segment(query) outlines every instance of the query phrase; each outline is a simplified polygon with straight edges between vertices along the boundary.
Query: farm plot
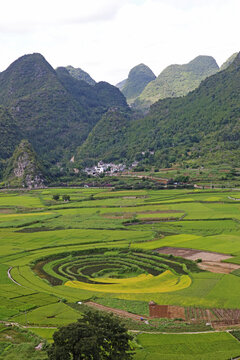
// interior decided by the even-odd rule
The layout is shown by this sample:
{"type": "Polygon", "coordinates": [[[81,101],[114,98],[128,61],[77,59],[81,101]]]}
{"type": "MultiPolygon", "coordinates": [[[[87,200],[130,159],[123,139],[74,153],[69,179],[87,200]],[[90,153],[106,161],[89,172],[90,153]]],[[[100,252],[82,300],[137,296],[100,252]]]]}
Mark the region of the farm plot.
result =
{"type": "Polygon", "coordinates": [[[30,359],[33,360],[46,360],[46,351],[36,351],[35,348],[42,340],[41,338],[29,331],[21,329],[17,327],[12,327],[2,326],[0,329],[0,360],[9,360],[13,359],[22,360],[30,359]]]}
{"type": "Polygon", "coordinates": [[[188,334],[180,335],[173,334],[169,335],[163,334],[144,334],[138,335],[137,339],[139,343],[143,348],[142,350],[138,350],[135,359],[140,360],[148,359],[149,360],[156,360],[160,359],[169,360],[224,360],[240,355],[240,343],[234,337],[227,333],[214,333],[212,334],[188,334]]]}
{"type": "Polygon", "coordinates": [[[35,334],[41,338],[45,339],[49,343],[53,342],[53,337],[52,339],[54,332],[58,329],[56,328],[50,328],[44,327],[46,328],[42,328],[32,327],[34,328],[28,327],[28,331],[35,334]]]}
{"type": "MultiPolygon", "coordinates": [[[[104,189],[44,189],[39,191],[7,193],[0,194],[0,237],[0,288],[1,294],[0,317],[6,319],[19,318],[23,323],[25,310],[33,324],[39,318],[42,323],[47,323],[48,319],[43,319],[40,314],[46,306],[53,306],[63,299],[69,302],[86,300],[96,296],[104,301],[107,299],[119,301],[119,307],[128,300],[128,307],[134,309],[136,302],[153,300],[161,304],[170,304],[211,308],[238,308],[240,276],[228,274],[224,275],[200,271],[194,261],[168,255],[159,255],[151,251],[164,246],[222,253],[228,256],[235,256],[226,260],[237,262],[240,257],[240,225],[238,221],[240,203],[228,199],[232,192],[220,191],[167,190],[161,191],[144,190],[138,191],[111,191],[104,189]],[[57,194],[70,194],[71,200],[67,202],[53,200],[52,195],[57,194]],[[12,266],[11,277],[23,286],[18,286],[10,281],[7,276],[7,270],[12,266]],[[126,222],[131,222],[131,226],[127,226],[126,222]]],[[[58,325],[68,322],[55,314],[49,321],[58,325]]]]}
{"type": "Polygon", "coordinates": [[[240,269],[240,265],[233,264],[229,263],[223,263],[222,260],[230,260],[234,257],[232,256],[214,252],[203,251],[194,249],[179,248],[169,247],[163,247],[156,250],[159,253],[167,254],[171,254],[175,256],[179,256],[188,259],[192,260],[196,260],[200,259],[202,261],[197,265],[202,269],[207,270],[216,273],[225,273],[227,274],[240,269]]]}
{"type": "Polygon", "coordinates": [[[226,325],[230,325],[239,324],[240,322],[240,310],[238,309],[220,309],[216,308],[208,309],[191,307],[187,307],[185,312],[186,314],[186,320],[195,322],[205,322],[212,323],[213,326],[226,325]]]}
{"type": "Polygon", "coordinates": [[[0,214],[0,228],[17,228],[27,226],[34,224],[38,224],[50,219],[57,217],[59,215],[49,212],[43,212],[39,213],[37,212],[35,213],[31,213],[11,214],[3,214],[5,215],[0,214]]]}
{"type": "Polygon", "coordinates": [[[68,306],[63,303],[59,303],[55,304],[52,304],[40,307],[31,311],[31,312],[14,317],[15,321],[22,324],[33,325],[50,326],[54,325],[55,326],[65,325],[71,322],[75,322],[80,316],[79,312],[72,309],[68,306]]]}
{"type": "Polygon", "coordinates": [[[225,260],[233,257],[228,255],[206,251],[202,251],[194,249],[179,248],[167,247],[163,247],[156,250],[159,253],[167,254],[171,254],[175,256],[179,256],[187,259],[194,260],[200,259],[204,261],[218,261],[225,260]]]}
{"type": "Polygon", "coordinates": [[[20,192],[8,193],[6,196],[6,193],[0,193],[0,203],[2,208],[12,208],[17,209],[15,208],[24,209],[29,209],[43,208],[43,205],[39,197],[37,192],[31,191],[33,192],[26,192],[18,193],[20,192]]]}

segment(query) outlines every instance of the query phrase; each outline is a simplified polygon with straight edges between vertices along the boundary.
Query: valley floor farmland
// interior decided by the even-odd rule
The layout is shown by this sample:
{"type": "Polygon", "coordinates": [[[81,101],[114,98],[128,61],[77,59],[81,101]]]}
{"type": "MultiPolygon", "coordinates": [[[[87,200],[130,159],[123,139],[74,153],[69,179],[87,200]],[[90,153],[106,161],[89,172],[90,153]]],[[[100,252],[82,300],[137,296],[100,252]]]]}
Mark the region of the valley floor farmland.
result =
{"type": "MultiPolygon", "coordinates": [[[[237,268],[228,274],[205,271],[199,267],[195,261],[163,253],[154,250],[161,248],[182,248],[224,254],[224,264],[233,263],[240,266],[240,201],[232,200],[240,198],[240,192],[223,190],[164,190],[114,191],[107,189],[45,189],[26,192],[15,191],[0,193],[0,320],[14,322],[30,326],[60,326],[76,320],[80,316],[83,308],[75,304],[80,301],[91,300],[107,306],[118,308],[148,317],[148,302],[152,300],[159,304],[212,308],[238,309],[240,294],[240,272],[237,268]],[[67,203],[61,200],[64,194],[70,195],[71,200],[67,203]],[[60,194],[60,201],[53,200],[53,194],[60,194]]],[[[226,345],[226,357],[217,357],[223,359],[240,354],[240,344],[228,335],[225,345],[234,340],[234,346],[226,345]]],[[[197,352],[204,352],[199,344],[195,344],[194,349],[183,359],[192,359],[197,352]]],[[[162,347],[166,359],[175,359],[167,349],[162,347]]],[[[138,350],[136,359],[144,359],[138,350]]],[[[155,354],[146,359],[156,359],[155,354]]],[[[220,338],[216,337],[216,343],[221,342],[220,338]]],[[[177,344],[176,351],[182,351],[177,344]]]]}

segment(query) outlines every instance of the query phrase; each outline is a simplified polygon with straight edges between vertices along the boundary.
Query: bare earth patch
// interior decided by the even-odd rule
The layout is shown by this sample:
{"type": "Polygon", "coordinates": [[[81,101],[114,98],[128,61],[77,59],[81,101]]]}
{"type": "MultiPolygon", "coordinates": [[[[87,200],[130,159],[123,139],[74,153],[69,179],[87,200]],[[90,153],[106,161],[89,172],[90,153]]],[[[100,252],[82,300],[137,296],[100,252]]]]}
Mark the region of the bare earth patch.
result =
{"type": "Polygon", "coordinates": [[[213,262],[203,262],[198,264],[199,267],[205,270],[216,273],[231,273],[231,272],[240,268],[240,265],[228,263],[218,262],[211,261],[213,262]]]}
{"type": "Polygon", "coordinates": [[[178,221],[179,219],[180,218],[172,217],[165,217],[161,218],[159,217],[153,218],[155,217],[150,218],[148,217],[146,218],[141,218],[141,223],[148,224],[150,224],[156,222],[163,222],[178,221]]]}
{"type": "Polygon", "coordinates": [[[201,259],[204,261],[220,261],[232,258],[232,256],[220,253],[193,249],[184,248],[166,247],[162,247],[155,250],[159,253],[167,254],[171,254],[175,256],[179,256],[188,259],[195,261],[193,260],[201,259]]]}
{"type": "Polygon", "coordinates": [[[14,209],[4,208],[0,208],[0,214],[8,214],[15,213],[15,210],[14,209]]]}
{"type": "Polygon", "coordinates": [[[230,273],[235,270],[240,268],[240,265],[225,263],[221,261],[232,258],[232,256],[220,253],[214,252],[204,251],[200,250],[183,248],[167,247],[162,247],[155,250],[159,253],[170,254],[194,261],[198,259],[202,259],[202,262],[198,264],[199,267],[205,270],[216,273],[230,273]]]}
{"type": "Polygon", "coordinates": [[[107,219],[130,219],[133,215],[133,213],[105,213],[107,214],[103,214],[102,216],[107,219]]]}
{"type": "Polygon", "coordinates": [[[154,214],[169,213],[184,213],[184,211],[180,210],[157,210],[155,211],[146,211],[138,212],[138,214],[154,214]]]}

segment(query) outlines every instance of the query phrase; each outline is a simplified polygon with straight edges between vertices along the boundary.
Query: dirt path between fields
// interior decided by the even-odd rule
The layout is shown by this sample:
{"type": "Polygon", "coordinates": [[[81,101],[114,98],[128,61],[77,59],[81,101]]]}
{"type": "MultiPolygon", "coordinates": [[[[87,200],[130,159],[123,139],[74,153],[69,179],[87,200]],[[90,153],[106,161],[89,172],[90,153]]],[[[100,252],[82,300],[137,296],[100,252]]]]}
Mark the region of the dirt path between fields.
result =
{"type": "Polygon", "coordinates": [[[17,285],[19,286],[23,286],[20,284],[12,278],[11,273],[10,273],[12,269],[12,267],[10,267],[7,272],[8,276],[9,279],[17,285]]]}
{"type": "Polygon", "coordinates": [[[167,247],[163,247],[155,250],[159,253],[167,254],[171,254],[175,256],[178,256],[194,261],[198,259],[202,259],[202,262],[198,263],[198,266],[203,269],[215,273],[223,273],[228,274],[235,270],[240,269],[240,265],[229,263],[225,263],[221,261],[233,258],[233,256],[220,253],[200,250],[184,248],[167,247]]]}
{"type": "Polygon", "coordinates": [[[141,319],[147,319],[148,317],[135,314],[122,310],[105,306],[91,301],[87,301],[89,302],[84,302],[84,305],[100,310],[113,313],[114,314],[121,317],[125,317],[136,321],[141,321],[141,319]]]}
{"type": "MultiPolygon", "coordinates": [[[[217,327],[213,330],[206,331],[186,332],[177,332],[175,333],[171,332],[151,331],[141,330],[137,330],[129,329],[130,332],[138,334],[138,333],[157,334],[167,334],[165,335],[174,334],[200,334],[209,333],[226,332],[230,332],[234,329],[238,329],[240,325],[240,324],[236,324],[230,329],[226,326],[222,326],[217,327]]],[[[40,329],[52,329],[57,331],[60,327],[48,326],[24,325],[14,322],[4,321],[0,321],[0,324],[3,324],[10,327],[11,326],[15,326],[20,328],[29,329],[33,328],[40,329]]],[[[134,315],[134,314],[129,313],[129,314],[134,315]]],[[[116,310],[118,309],[114,309],[112,310],[116,310]]],[[[98,305],[100,304],[95,304],[98,305]]]]}
{"type": "Polygon", "coordinates": [[[15,322],[5,321],[0,321],[0,324],[3,324],[7,326],[14,326],[27,329],[29,328],[32,329],[30,328],[43,329],[58,329],[58,327],[56,326],[44,326],[28,325],[23,325],[15,322]]]}
{"type": "Polygon", "coordinates": [[[234,198],[230,196],[227,197],[231,200],[238,201],[240,201],[240,199],[238,198],[234,198]]]}

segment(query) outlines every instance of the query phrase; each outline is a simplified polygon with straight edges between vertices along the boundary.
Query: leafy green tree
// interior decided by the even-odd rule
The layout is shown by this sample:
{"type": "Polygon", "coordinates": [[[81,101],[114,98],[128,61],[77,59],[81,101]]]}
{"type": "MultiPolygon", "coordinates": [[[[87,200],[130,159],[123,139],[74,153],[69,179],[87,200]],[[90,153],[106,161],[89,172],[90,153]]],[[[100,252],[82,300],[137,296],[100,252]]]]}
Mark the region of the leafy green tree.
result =
{"type": "Polygon", "coordinates": [[[55,201],[59,200],[59,195],[57,194],[55,194],[52,196],[53,200],[57,200],[55,201]]]}
{"type": "Polygon", "coordinates": [[[68,195],[63,195],[62,197],[63,201],[70,201],[70,196],[68,195]]]}
{"type": "Polygon", "coordinates": [[[189,180],[189,176],[181,175],[177,175],[179,176],[175,177],[174,181],[176,182],[187,183],[189,180]]]}
{"type": "Polygon", "coordinates": [[[72,323],[59,329],[53,336],[54,341],[48,350],[48,359],[51,360],[107,360],[129,360],[133,359],[134,352],[131,350],[130,341],[133,337],[128,334],[126,329],[117,318],[112,315],[96,312],[87,311],[76,323],[72,323]]]}

